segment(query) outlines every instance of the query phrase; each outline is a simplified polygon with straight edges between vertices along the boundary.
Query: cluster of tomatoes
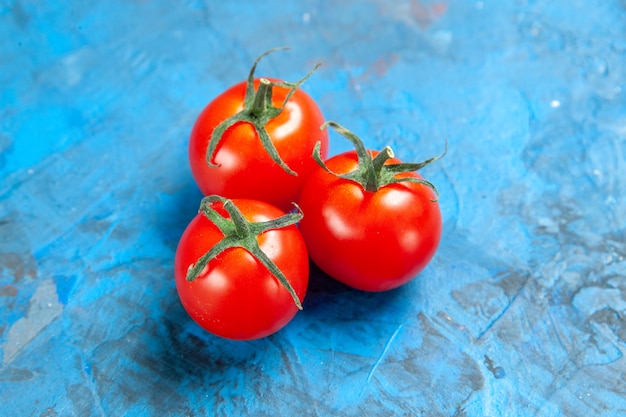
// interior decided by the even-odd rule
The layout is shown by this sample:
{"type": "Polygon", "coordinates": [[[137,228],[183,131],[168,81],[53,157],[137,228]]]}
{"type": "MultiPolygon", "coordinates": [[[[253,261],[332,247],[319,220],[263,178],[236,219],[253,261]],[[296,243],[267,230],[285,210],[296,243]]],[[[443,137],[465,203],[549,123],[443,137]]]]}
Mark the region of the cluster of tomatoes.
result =
{"type": "Polygon", "coordinates": [[[357,289],[368,291],[384,291],[403,285],[417,275],[433,257],[439,243],[442,225],[435,187],[415,172],[440,157],[417,163],[401,163],[388,146],[380,152],[369,150],[356,135],[334,122],[325,122],[321,111],[313,99],[299,88],[315,69],[295,83],[253,76],[257,65],[271,50],[256,59],[247,79],[223,92],[204,108],[193,127],[189,145],[189,160],[193,176],[204,195],[198,213],[183,233],[176,253],[175,268],[176,287],[184,308],[197,323],[209,332],[228,339],[247,340],[268,336],[285,326],[302,307],[309,279],[309,259],[331,277],[357,289]],[[329,139],[328,126],[352,142],[356,150],[328,158],[329,139]]]}

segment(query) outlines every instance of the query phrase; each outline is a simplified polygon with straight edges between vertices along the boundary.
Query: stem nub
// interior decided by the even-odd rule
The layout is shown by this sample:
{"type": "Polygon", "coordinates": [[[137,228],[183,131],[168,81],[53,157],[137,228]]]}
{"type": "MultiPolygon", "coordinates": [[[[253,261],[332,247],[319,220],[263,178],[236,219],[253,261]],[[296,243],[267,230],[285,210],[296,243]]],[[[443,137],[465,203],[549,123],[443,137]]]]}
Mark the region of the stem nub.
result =
{"type": "Polygon", "coordinates": [[[274,82],[262,77],[259,81],[259,86],[256,92],[254,88],[254,74],[259,61],[267,55],[278,50],[289,49],[284,47],[269,49],[257,58],[253,64],[248,76],[244,101],[244,110],[226,119],[216,126],[210,137],[206,152],[206,159],[208,166],[216,168],[220,166],[213,159],[219,143],[228,129],[238,123],[243,122],[249,123],[255,130],[263,146],[273,161],[289,174],[295,176],[299,175],[282,160],[267,131],[266,126],[268,122],[278,116],[284,109],[287,103],[295,92],[317,69],[321,64],[316,64],[310,72],[297,82],[274,82]],[[272,102],[273,88],[276,86],[289,89],[280,107],[274,107],[272,102]]]}
{"type": "Polygon", "coordinates": [[[389,159],[394,157],[394,152],[388,145],[374,157],[372,151],[368,150],[361,139],[353,133],[337,123],[332,121],[327,121],[321,126],[322,130],[329,126],[346,138],[354,145],[358,160],[356,170],[343,174],[339,174],[330,170],[322,159],[320,150],[321,144],[317,143],[313,152],[313,157],[320,166],[328,172],[338,177],[358,183],[368,192],[375,192],[382,187],[390,184],[402,182],[412,182],[422,184],[432,189],[438,197],[438,191],[432,183],[423,179],[414,177],[399,177],[395,175],[416,171],[430,164],[443,157],[447,153],[448,147],[447,139],[444,152],[440,155],[418,163],[386,163],[389,159]]]}
{"type": "Polygon", "coordinates": [[[302,219],[303,215],[299,207],[294,204],[298,211],[289,213],[272,220],[261,222],[249,222],[231,200],[215,195],[204,197],[199,208],[199,212],[205,216],[223,233],[224,237],[195,263],[189,266],[186,277],[187,281],[192,281],[196,279],[213,259],[226,250],[233,248],[241,248],[247,251],[265,267],[288,291],[298,309],[302,310],[301,301],[290,283],[279,268],[261,249],[256,238],[266,231],[283,228],[297,223],[302,219]],[[229,218],[224,217],[212,206],[216,203],[221,203],[229,218]]]}
{"type": "Polygon", "coordinates": [[[265,78],[261,78],[259,81],[259,86],[257,92],[254,96],[253,104],[250,110],[250,115],[254,117],[262,117],[263,113],[267,111],[272,104],[272,82],[265,78]]]}

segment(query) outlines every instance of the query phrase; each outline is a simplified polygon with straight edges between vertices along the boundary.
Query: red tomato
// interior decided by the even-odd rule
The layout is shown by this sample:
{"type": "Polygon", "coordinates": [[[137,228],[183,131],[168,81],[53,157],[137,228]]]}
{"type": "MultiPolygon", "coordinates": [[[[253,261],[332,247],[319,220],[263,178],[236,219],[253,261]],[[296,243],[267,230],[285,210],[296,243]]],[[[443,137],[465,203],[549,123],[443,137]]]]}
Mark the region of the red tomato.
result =
{"type": "MultiPolygon", "coordinates": [[[[328,133],[319,129],[324,119],[321,111],[312,98],[300,89],[296,90],[286,103],[282,111],[265,123],[261,122],[280,158],[293,173],[289,173],[270,156],[267,146],[260,139],[258,131],[250,122],[241,121],[228,128],[223,134],[210,160],[217,166],[210,166],[207,162],[207,151],[212,134],[221,122],[243,111],[248,82],[241,82],[225,91],[206,106],[199,116],[192,130],[189,145],[189,160],[193,176],[200,189],[205,195],[216,194],[231,198],[246,198],[266,201],[286,211],[290,210],[290,204],[297,201],[301,188],[309,173],[317,165],[311,158],[311,153],[316,142],[322,142],[322,153],[326,155],[328,147],[328,133]]],[[[275,110],[281,107],[290,90],[284,86],[276,85],[277,80],[270,80],[272,93],[271,103],[275,110]]],[[[258,91],[261,78],[254,79],[254,90],[258,91]]]]}
{"type": "MultiPolygon", "coordinates": [[[[440,240],[442,229],[442,219],[436,195],[430,187],[421,183],[407,182],[394,183],[382,186],[376,191],[367,191],[357,182],[336,176],[319,166],[310,176],[303,189],[299,203],[304,215],[300,227],[312,261],[331,277],[352,287],[368,291],[382,291],[399,287],[412,279],[427,265],[434,255],[440,240]]],[[[358,154],[354,150],[333,157],[326,162],[326,166],[334,173],[343,174],[354,172],[358,165],[358,154]]],[[[421,178],[416,172],[405,172],[393,176],[421,178]]],[[[390,157],[383,165],[398,164],[399,160],[390,157]]]]}
{"type": "MultiPolygon", "coordinates": [[[[228,339],[247,340],[265,337],[284,327],[299,310],[285,286],[249,251],[240,247],[226,249],[209,262],[191,283],[186,278],[190,266],[194,265],[226,235],[205,215],[201,212],[190,223],[180,239],[175,261],[175,277],[178,294],[185,309],[192,319],[209,332],[228,339]]],[[[306,247],[298,228],[294,224],[281,228],[264,231],[255,238],[258,246],[278,268],[291,285],[300,301],[305,297],[308,281],[309,264],[306,247]]],[[[249,222],[265,222],[284,216],[284,212],[264,202],[243,200],[231,200],[249,222]]],[[[211,207],[226,219],[231,218],[221,203],[212,203],[211,207]]]]}

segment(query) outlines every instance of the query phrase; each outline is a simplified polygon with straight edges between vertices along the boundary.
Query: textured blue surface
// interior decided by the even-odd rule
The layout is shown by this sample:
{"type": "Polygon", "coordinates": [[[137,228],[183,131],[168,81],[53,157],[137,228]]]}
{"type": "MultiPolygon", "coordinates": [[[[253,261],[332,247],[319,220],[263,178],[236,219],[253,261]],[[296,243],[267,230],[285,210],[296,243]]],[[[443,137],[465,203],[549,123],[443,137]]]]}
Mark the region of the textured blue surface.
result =
{"type": "MultiPolygon", "coordinates": [[[[174,415],[335,416],[617,416],[626,414],[626,57],[626,3],[617,0],[349,1],[308,0],[299,2],[123,1],[26,2],[2,0],[0,8],[0,416],[174,415]],[[318,101],[328,119],[336,120],[360,135],[375,149],[390,144],[403,160],[421,160],[441,152],[446,137],[451,145],[447,157],[422,172],[439,187],[445,224],[441,248],[430,266],[411,284],[385,294],[368,294],[346,288],[315,271],[303,311],[281,332],[264,340],[243,343],[221,340],[201,331],[182,310],[173,282],[173,256],[178,239],[201,199],[187,166],[186,149],[190,129],[201,108],[221,90],[245,78],[251,62],[262,50],[289,44],[293,50],[274,54],[261,63],[258,74],[296,80],[320,60],[324,65],[303,87],[318,101]]],[[[331,154],[347,149],[347,142],[334,134],[331,154]]]]}

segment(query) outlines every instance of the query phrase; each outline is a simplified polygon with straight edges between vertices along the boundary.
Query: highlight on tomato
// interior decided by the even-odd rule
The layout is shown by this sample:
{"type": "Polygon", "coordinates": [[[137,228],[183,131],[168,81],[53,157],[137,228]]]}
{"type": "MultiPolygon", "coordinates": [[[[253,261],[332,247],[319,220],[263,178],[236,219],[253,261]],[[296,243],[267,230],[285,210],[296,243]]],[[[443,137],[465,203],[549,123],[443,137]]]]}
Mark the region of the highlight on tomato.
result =
{"type": "Polygon", "coordinates": [[[296,201],[307,175],[317,166],[310,156],[316,143],[320,142],[320,153],[325,157],[328,151],[328,133],[319,129],[324,120],[321,110],[313,99],[299,88],[317,68],[319,64],[300,80],[294,83],[270,78],[255,78],[255,71],[260,59],[281,48],[275,48],[266,52],[256,59],[248,75],[248,79],[227,89],[210,102],[202,111],[197,119],[191,132],[188,151],[190,165],[194,179],[204,195],[216,194],[229,198],[245,198],[266,201],[286,211],[290,211],[291,203],[296,201]]]}
{"type": "Polygon", "coordinates": [[[203,199],[198,214],[189,224],[180,239],[175,258],[175,279],[177,291],[182,305],[191,318],[204,329],[220,337],[236,340],[250,340],[269,336],[284,327],[302,307],[302,302],[306,294],[309,275],[309,260],[305,243],[296,224],[302,217],[301,211],[286,213],[265,202],[246,199],[227,199],[220,196],[208,196],[203,199]]]}
{"type": "Polygon", "coordinates": [[[322,154],[316,150],[313,155],[319,166],[312,172],[304,186],[298,203],[304,214],[300,227],[312,261],[331,277],[349,286],[366,291],[384,291],[398,287],[410,281],[423,270],[433,257],[439,244],[442,230],[442,219],[435,186],[415,172],[446,154],[418,163],[404,163],[395,158],[391,148],[387,147],[380,152],[369,151],[356,135],[334,122],[326,122],[322,128],[330,126],[353,143],[356,150],[336,155],[324,162],[322,154]]]}

